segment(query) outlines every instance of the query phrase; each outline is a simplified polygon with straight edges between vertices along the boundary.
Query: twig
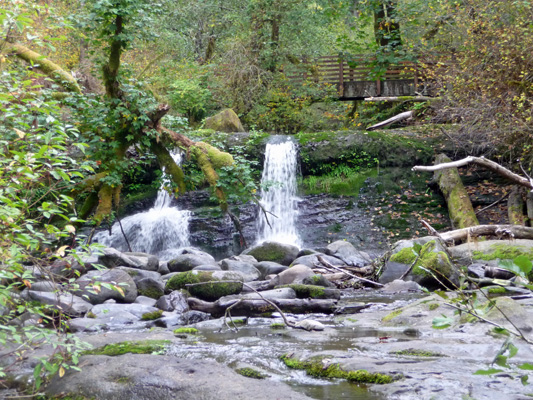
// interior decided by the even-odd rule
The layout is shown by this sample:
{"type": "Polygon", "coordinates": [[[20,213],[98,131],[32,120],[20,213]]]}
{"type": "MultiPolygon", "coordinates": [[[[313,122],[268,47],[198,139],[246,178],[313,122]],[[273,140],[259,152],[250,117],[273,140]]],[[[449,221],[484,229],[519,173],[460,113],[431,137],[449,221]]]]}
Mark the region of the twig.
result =
{"type": "Polygon", "coordinates": [[[121,222],[120,218],[117,215],[117,220],[119,224],[119,226],[123,235],[127,245],[130,252],[134,252],[133,251],[130,244],[128,239],[125,233],[122,225],[121,222]]]}
{"type": "Polygon", "coordinates": [[[502,201],[507,197],[509,196],[509,193],[505,193],[504,196],[499,199],[493,203],[475,212],[476,215],[481,213],[486,210],[496,205],[502,201]]]}
{"type": "Polygon", "coordinates": [[[402,280],[406,277],[419,260],[422,255],[422,254],[421,250],[417,255],[416,259],[413,262],[405,272],[401,275],[399,279],[402,280]]]}
{"type": "Polygon", "coordinates": [[[377,286],[383,287],[386,286],[380,283],[376,282],[360,277],[359,277],[344,270],[331,264],[325,260],[319,255],[318,254],[317,258],[323,265],[329,268],[331,268],[343,273],[357,280],[358,280],[377,286]]]}

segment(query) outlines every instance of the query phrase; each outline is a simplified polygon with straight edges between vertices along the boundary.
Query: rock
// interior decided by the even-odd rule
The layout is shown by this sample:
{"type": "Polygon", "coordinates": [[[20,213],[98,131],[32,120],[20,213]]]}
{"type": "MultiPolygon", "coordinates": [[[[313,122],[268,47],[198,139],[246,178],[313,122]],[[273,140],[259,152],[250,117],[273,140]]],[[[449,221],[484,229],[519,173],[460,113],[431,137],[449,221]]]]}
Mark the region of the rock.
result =
{"type": "Polygon", "coordinates": [[[159,298],[154,306],[164,311],[175,311],[179,313],[182,313],[188,310],[187,297],[180,291],[176,290],[167,295],[165,295],[159,298]]]}
{"type": "Polygon", "coordinates": [[[380,283],[384,284],[400,279],[407,270],[409,268],[409,264],[402,263],[390,261],[387,261],[384,266],[383,270],[379,278],[380,283]]]}
{"type": "Polygon", "coordinates": [[[41,302],[41,303],[50,305],[58,309],[71,316],[79,316],[84,314],[91,309],[92,305],[81,297],[68,293],[64,294],[29,290],[28,294],[30,299],[41,302]]]}
{"type": "Polygon", "coordinates": [[[168,315],[164,315],[164,316],[153,321],[150,321],[147,325],[148,328],[155,327],[169,328],[178,325],[183,325],[184,323],[184,319],[182,314],[172,314],[168,315]]]}
{"type": "Polygon", "coordinates": [[[511,241],[493,240],[477,241],[473,243],[467,243],[449,248],[449,251],[455,261],[461,265],[469,265],[473,260],[477,262],[484,262],[492,266],[497,266],[499,260],[511,260],[520,255],[524,255],[533,260],[533,240],[521,239],[515,239],[511,241]]]}
{"type": "Polygon", "coordinates": [[[194,310],[190,310],[192,311],[188,311],[183,314],[183,318],[185,322],[186,325],[194,324],[210,320],[212,316],[208,313],[203,312],[194,310]]]}
{"type": "Polygon", "coordinates": [[[492,300],[496,304],[486,314],[484,317],[490,321],[500,324],[508,329],[515,330],[518,328],[529,340],[533,340],[533,317],[531,313],[526,311],[526,309],[518,302],[508,297],[499,297],[492,300]]]}
{"type": "Polygon", "coordinates": [[[486,264],[476,263],[472,263],[474,264],[470,264],[467,268],[468,275],[472,277],[478,278],[482,278],[485,276],[485,272],[486,264]]]}
{"type": "Polygon", "coordinates": [[[158,272],[154,271],[149,271],[135,268],[125,267],[117,267],[113,269],[125,271],[128,275],[130,275],[136,284],[139,281],[146,278],[150,278],[156,280],[160,280],[162,275],[158,272]]]}
{"type": "Polygon", "coordinates": [[[297,298],[304,299],[308,298],[317,299],[340,299],[342,293],[337,289],[325,288],[321,286],[301,284],[293,284],[288,285],[288,287],[294,290],[297,298]]]}
{"type": "Polygon", "coordinates": [[[242,273],[245,277],[245,282],[253,281],[258,279],[261,275],[260,271],[251,264],[247,262],[233,260],[231,259],[223,259],[220,263],[222,270],[229,271],[237,271],[242,273]]]}
{"type": "Polygon", "coordinates": [[[301,282],[305,285],[309,285],[320,286],[327,288],[333,288],[337,287],[324,276],[324,275],[320,274],[316,274],[314,275],[306,278],[301,282]]]}
{"type": "Polygon", "coordinates": [[[316,253],[310,255],[302,256],[295,259],[292,263],[292,265],[301,264],[308,266],[310,268],[314,268],[317,266],[322,266],[321,262],[318,260],[318,256],[320,256],[326,261],[333,265],[342,267],[347,265],[343,261],[335,257],[326,255],[322,253],[316,253]]]}
{"type": "Polygon", "coordinates": [[[155,307],[157,300],[149,297],[143,296],[139,296],[135,299],[134,304],[139,304],[146,305],[151,307],[155,307]]]}
{"type": "Polygon", "coordinates": [[[76,282],[80,289],[75,293],[87,299],[93,304],[100,304],[109,299],[113,299],[120,302],[133,303],[138,295],[137,288],[134,281],[129,274],[122,270],[118,269],[102,270],[91,271],[79,278],[76,282]],[[110,289],[98,284],[98,282],[108,283],[115,286],[117,289],[110,289]],[[96,286],[98,290],[93,289],[96,286]]]}
{"type": "Polygon", "coordinates": [[[266,241],[258,245],[251,247],[241,254],[253,256],[258,262],[265,261],[272,261],[284,265],[290,265],[298,255],[299,250],[296,246],[273,242],[266,241]]]}
{"type": "Polygon", "coordinates": [[[95,332],[107,329],[106,324],[100,320],[94,318],[90,318],[84,317],[86,318],[78,318],[70,319],[67,323],[69,331],[73,333],[90,332],[95,332]]]}
{"type": "Polygon", "coordinates": [[[48,292],[55,292],[60,290],[60,286],[55,283],[55,282],[50,281],[46,280],[48,281],[41,281],[33,282],[31,285],[31,290],[35,291],[48,292]]]}
{"type": "Polygon", "coordinates": [[[314,320],[306,319],[307,320],[300,321],[296,323],[295,324],[296,327],[310,331],[314,330],[317,331],[322,331],[326,328],[325,327],[322,323],[319,322],[314,320]]]}
{"type": "Polygon", "coordinates": [[[244,299],[265,299],[269,300],[284,299],[295,299],[296,295],[295,291],[291,288],[286,287],[284,288],[278,288],[270,290],[263,291],[259,294],[254,292],[238,295],[229,296],[225,296],[219,299],[220,303],[224,303],[233,299],[241,298],[244,299]]]}
{"type": "Polygon", "coordinates": [[[416,282],[399,280],[395,280],[388,283],[382,288],[380,290],[387,293],[395,293],[409,291],[421,291],[422,287],[418,284],[416,282]]]}
{"type": "Polygon", "coordinates": [[[258,262],[255,266],[259,271],[261,274],[261,279],[265,279],[268,275],[276,275],[288,269],[288,266],[283,265],[273,262],[267,261],[258,262]]]}
{"type": "Polygon", "coordinates": [[[314,272],[308,267],[304,265],[299,264],[293,266],[277,275],[276,277],[272,279],[270,283],[271,287],[293,284],[294,283],[301,283],[305,280],[303,279],[313,276],[314,272]]]}
{"type": "Polygon", "coordinates": [[[144,296],[152,298],[157,300],[164,295],[164,284],[161,279],[145,278],[137,281],[137,288],[138,294],[144,296]]]}
{"type": "Polygon", "coordinates": [[[81,258],[81,262],[78,262],[74,257],[70,256],[61,259],[55,260],[52,264],[50,268],[50,272],[55,276],[59,276],[67,278],[77,277],[91,270],[95,269],[93,265],[98,263],[98,257],[93,255],[86,255],[81,258]]]}
{"type": "Polygon", "coordinates": [[[288,385],[279,382],[254,380],[253,385],[249,379],[236,373],[228,367],[211,360],[191,359],[181,359],[177,357],[147,354],[126,354],[119,356],[83,356],[80,360],[84,370],[78,373],[70,368],[62,378],[55,376],[45,390],[46,396],[55,397],[61,395],[79,396],[104,400],[138,400],[142,399],[175,400],[205,399],[264,400],[278,399],[291,400],[301,400],[310,398],[292,390],[288,385]]]}
{"type": "Polygon", "coordinates": [[[231,260],[244,262],[249,263],[254,265],[258,263],[258,261],[253,256],[244,254],[241,254],[237,256],[234,255],[228,258],[229,259],[231,260]]]}
{"type": "Polygon", "coordinates": [[[200,265],[193,268],[192,270],[201,271],[221,271],[222,269],[219,265],[213,264],[208,264],[206,265],[200,265]]]}
{"type": "Polygon", "coordinates": [[[214,301],[223,296],[240,293],[242,289],[242,283],[244,279],[241,273],[234,271],[189,271],[176,274],[169,279],[164,289],[168,292],[175,290],[186,289],[193,296],[208,301],[214,301]],[[185,286],[189,284],[197,284],[202,282],[204,284],[192,286],[185,286]],[[221,281],[236,281],[234,282],[219,282],[221,281]]]}
{"type": "Polygon", "coordinates": [[[341,240],[332,243],[327,246],[326,254],[337,258],[341,260],[346,264],[351,266],[360,267],[367,265],[371,262],[370,256],[365,252],[360,251],[355,248],[352,244],[346,241],[341,240]]]}
{"type": "Polygon", "coordinates": [[[90,311],[99,319],[118,318],[128,315],[133,315],[137,320],[141,318],[145,314],[155,312],[160,310],[157,308],[141,304],[101,304],[93,306],[90,311]]]}
{"type": "Polygon", "coordinates": [[[170,271],[168,267],[168,262],[166,261],[160,261],[159,264],[157,272],[162,275],[164,275],[170,273],[170,271]]]}
{"type": "Polygon", "coordinates": [[[169,261],[168,262],[168,269],[172,272],[183,272],[192,270],[195,267],[202,265],[211,264],[216,265],[215,261],[213,257],[209,255],[197,254],[183,254],[169,261]]]}
{"type": "Polygon", "coordinates": [[[119,266],[123,266],[151,271],[157,271],[159,267],[159,260],[155,256],[143,253],[131,253],[125,252],[123,253],[113,248],[106,248],[102,250],[103,254],[98,257],[99,264],[100,263],[108,268],[114,268],[119,266]]]}
{"type": "Polygon", "coordinates": [[[206,119],[205,122],[205,129],[211,129],[217,132],[233,133],[236,132],[244,132],[244,128],[239,118],[235,112],[231,109],[225,109],[213,116],[206,119]]]}

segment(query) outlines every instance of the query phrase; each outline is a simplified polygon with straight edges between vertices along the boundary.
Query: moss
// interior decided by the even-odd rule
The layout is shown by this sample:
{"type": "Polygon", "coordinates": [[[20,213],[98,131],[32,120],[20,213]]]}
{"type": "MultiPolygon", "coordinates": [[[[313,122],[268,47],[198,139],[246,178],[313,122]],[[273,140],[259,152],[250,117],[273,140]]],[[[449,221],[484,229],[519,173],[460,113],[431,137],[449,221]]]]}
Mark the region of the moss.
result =
{"type": "Polygon", "coordinates": [[[253,369],[254,368],[244,367],[246,368],[241,368],[236,370],[236,372],[243,376],[255,379],[264,379],[268,377],[268,375],[266,375],[258,371],[253,369]]]}
{"type": "Polygon", "coordinates": [[[487,261],[501,259],[499,260],[507,259],[511,260],[521,255],[525,255],[531,259],[533,259],[533,249],[522,246],[517,245],[495,244],[491,245],[489,250],[484,252],[480,251],[473,251],[472,258],[478,260],[485,260],[487,261]]]}
{"type": "Polygon", "coordinates": [[[273,243],[265,243],[258,247],[252,249],[247,253],[254,257],[259,261],[271,261],[280,263],[285,257],[285,253],[279,248],[277,244],[273,243]]]}
{"type": "Polygon", "coordinates": [[[113,379],[113,381],[120,384],[124,384],[125,385],[133,382],[132,378],[127,376],[120,376],[122,377],[117,377],[113,379]]]}
{"type": "Polygon", "coordinates": [[[89,311],[86,315],[87,319],[88,318],[94,319],[97,318],[96,314],[95,314],[91,311],[89,311]]]}
{"type": "Polygon", "coordinates": [[[384,317],[383,317],[381,321],[384,322],[388,322],[390,321],[401,314],[403,311],[401,308],[390,313],[384,317]]]}
{"type": "Polygon", "coordinates": [[[489,288],[488,292],[491,294],[505,294],[507,292],[506,288],[502,287],[491,287],[493,288],[489,288]]]}
{"type": "Polygon", "coordinates": [[[174,335],[175,334],[191,334],[195,335],[198,334],[198,329],[190,327],[183,327],[173,330],[174,335]]]}
{"type": "Polygon", "coordinates": [[[161,318],[163,311],[161,310],[156,310],[156,311],[144,313],[141,318],[141,320],[145,321],[154,320],[160,318],[161,318]]]}
{"type": "Polygon", "coordinates": [[[270,325],[270,329],[278,330],[282,329],[286,329],[286,325],[283,323],[274,323],[270,325]]]}
{"type": "Polygon", "coordinates": [[[116,356],[128,353],[137,354],[148,354],[159,353],[164,350],[171,342],[168,340],[146,340],[144,341],[128,341],[110,344],[94,349],[83,352],[84,355],[97,355],[116,356]]]}
{"type": "Polygon", "coordinates": [[[164,293],[163,291],[155,287],[149,287],[145,289],[140,289],[138,290],[138,294],[144,296],[149,297],[153,299],[158,299],[165,294],[164,293]]]}
{"type": "Polygon", "coordinates": [[[440,305],[436,303],[430,303],[428,307],[430,311],[436,310],[436,309],[440,307],[440,305]]]}
{"type": "MultiPolygon", "coordinates": [[[[413,275],[432,276],[430,274],[420,267],[439,272],[441,276],[450,277],[453,272],[453,266],[447,254],[442,251],[437,252],[433,250],[436,244],[436,240],[432,240],[423,245],[420,251],[420,256],[412,271],[413,275]]],[[[390,257],[391,261],[410,265],[416,260],[417,256],[412,247],[408,247],[401,250],[390,257]]]]}
{"type": "Polygon", "coordinates": [[[234,325],[246,325],[248,323],[247,319],[232,319],[231,322],[234,325]]]}
{"type": "Polygon", "coordinates": [[[283,287],[288,287],[294,290],[296,294],[297,298],[305,298],[322,299],[326,298],[325,288],[321,286],[310,285],[300,284],[292,284],[288,285],[281,286],[283,287]]]}
{"type": "Polygon", "coordinates": [[[427,357],[444,357],[446,356],[442,354],[437,352],[433,352],[425,350],[422,350],[410,348],[411,349],[407,349],[394,352],[391,354],[394,354],[402,356],[408,356],[427,357]]]}
{"type": "Polygon", "coordinates": [[[212,272],[206,271],[203,272],[199,271],[190,271],[186,272],[178,273],[168,280],[164,290],[169,292],[174,290],[187,289],[192,296],[208,301],[214,301],[225,295],[237,294],[241,292],[242,288],[242,282],[220,282],[216,279],[212,279],[212,272]],[[196,284],[199,283],[207,283],[202,285],[192,286],[187,287],[188,284],[196,284]]]}
{"type": "Polygon", "coordinates": [[[409,265],[414,262],[417,256],[413,249],[413,247],[408,247],[402,249],[390,257],[390,261],[409,265]]]}
{"type": "Polygon", "coordinates": [[[365,370],[347,371],[342,370],[338,364],[332,364],[326,367],[322,361],[326,356],[306,361],[301,361],[286,354],[280,357],[287,367],[294,369],[298,369],[305,370],[307,374],[315,377],[335,379],[345,379],[351,382],[360,383],[387,384],[393,382],[393,377],[389,375],[378,373],[371,373],[365,370]]]}

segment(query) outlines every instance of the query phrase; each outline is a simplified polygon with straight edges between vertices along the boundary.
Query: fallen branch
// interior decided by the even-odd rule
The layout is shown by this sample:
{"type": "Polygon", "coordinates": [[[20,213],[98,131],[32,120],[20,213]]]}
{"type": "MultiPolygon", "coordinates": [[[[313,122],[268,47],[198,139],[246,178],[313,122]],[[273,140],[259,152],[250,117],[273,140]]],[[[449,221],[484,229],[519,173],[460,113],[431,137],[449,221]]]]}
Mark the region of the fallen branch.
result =
{"type": "Polygon", "coordinates": [[[382,122],[366,128],[367,131],[371,131],[390,125],[394,123],[414,117],[415,114],[414,111],[408,111],[399,114],[382,122]]]}
{"type": "Polygon", "coordinates": [[[489,209],[503,201],[508,195],[509,197],[509,193],[505,193],[502,197],[491,204],[483,208],[478,210],[475,212],[476,214],[477,215],[489,209]]]}
{"type": "Polygon", "coordinates": [[[384,285],[380,283],[372,281],[368,279],[362,278],[348,272],[327,262],[324,258],[319,255],[317,258],[322,264],[328,268],[336,270],[345,274],[357,280],[361,281],[377,286],[383,287],[384,285]]]}
{"type": "Polygon", "coordinates": [[[484,236],[491,236],[506,237],[512,239],[533,239],[533,227],[528,227],[517,225],[478,225],[476,226],[470,227],[442,233],[441,236],[446,242],[464,240],[469,237],[484,236]]]}
{"type": "Polygon", "coordinates": [[[368,97],[363,100],[366,102],[384,102],[388,101],[395,102],[424,102],[428,101],[430,102],[440,100],[440,98],[431,97],[425,96],[402,96],[398,97],[368,97]]]}

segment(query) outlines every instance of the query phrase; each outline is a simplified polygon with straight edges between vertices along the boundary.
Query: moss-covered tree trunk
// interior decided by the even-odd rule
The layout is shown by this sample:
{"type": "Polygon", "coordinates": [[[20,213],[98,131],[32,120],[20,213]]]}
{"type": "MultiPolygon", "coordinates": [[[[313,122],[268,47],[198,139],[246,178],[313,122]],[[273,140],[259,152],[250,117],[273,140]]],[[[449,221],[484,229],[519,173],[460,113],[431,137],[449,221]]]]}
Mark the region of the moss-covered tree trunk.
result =
{"type": "MultiPolygon", "coordinates": [[[[468,194],[464,187],[456,167],[443,170],[439,170],[435,172],[435,178],[446,200],[449,214],[452,225],[455,229],[459,229],[474,226],[479,224],[468,194]]],[[[444,154],[440,154],[436,158],[435,165],[445,163],[452,161],[444,154]]]]}
{"type": "Polygon", "coordinates": [[[513,225],[520,225],[525,226],[526,217],[524,214],[525,204],[522,195],[522,189],[519,185],[514,185],[509,195],[508,204],[508,213],[509,223],[513,225]]]}

